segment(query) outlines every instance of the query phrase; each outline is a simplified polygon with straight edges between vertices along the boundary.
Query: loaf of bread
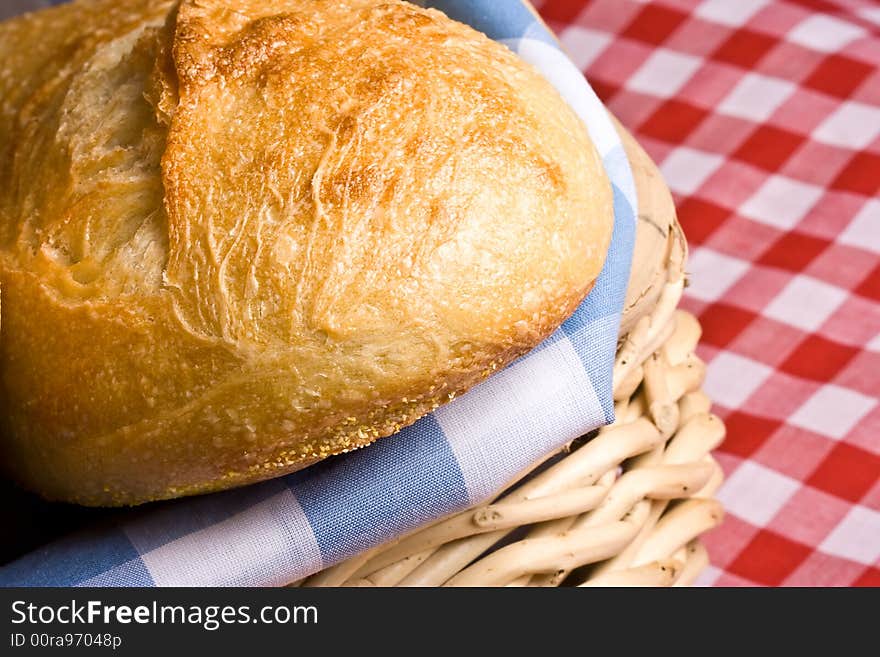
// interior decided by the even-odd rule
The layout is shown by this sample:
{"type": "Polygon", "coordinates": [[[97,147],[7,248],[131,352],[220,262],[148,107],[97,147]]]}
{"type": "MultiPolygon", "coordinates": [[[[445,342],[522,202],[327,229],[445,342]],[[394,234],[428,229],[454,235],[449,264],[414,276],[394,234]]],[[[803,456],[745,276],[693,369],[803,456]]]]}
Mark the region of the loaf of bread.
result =
{"type": "Polygon", "coordinates": [[[584,299],[602,268],[613,225],[611,188],[584,126],[548,82],[504,47],[439,13],[395,0],[81,0],[0,23],[0,411],[2,460],[10,477],[48,498],[90,505],[125,505],[222,489],[281,475],[391,434],[471,387],[547,337],[584,299]]]}

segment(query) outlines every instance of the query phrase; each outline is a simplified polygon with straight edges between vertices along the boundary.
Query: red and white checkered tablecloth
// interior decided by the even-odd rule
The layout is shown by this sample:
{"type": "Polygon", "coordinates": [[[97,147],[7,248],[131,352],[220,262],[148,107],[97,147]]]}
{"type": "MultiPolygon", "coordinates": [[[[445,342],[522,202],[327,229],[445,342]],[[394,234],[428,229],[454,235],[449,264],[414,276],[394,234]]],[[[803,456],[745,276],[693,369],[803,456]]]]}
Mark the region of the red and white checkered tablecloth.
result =
{"type": "Polygon", "coordinates": [[[546,0],[534,3],[609,107],[659,164],[676,198],[679,216],[691,245],[690,280],[683,306],[699,316],[705,331],[699,355],[708,362],[706,389],[728,426],[728,436],[717,455],[728,477],[719,495],[728,512],[724,524],[705,538],[713,562],[700,583],[719,585],[880,585],[880,197],[880,3],[863,0],[546,0]]]}

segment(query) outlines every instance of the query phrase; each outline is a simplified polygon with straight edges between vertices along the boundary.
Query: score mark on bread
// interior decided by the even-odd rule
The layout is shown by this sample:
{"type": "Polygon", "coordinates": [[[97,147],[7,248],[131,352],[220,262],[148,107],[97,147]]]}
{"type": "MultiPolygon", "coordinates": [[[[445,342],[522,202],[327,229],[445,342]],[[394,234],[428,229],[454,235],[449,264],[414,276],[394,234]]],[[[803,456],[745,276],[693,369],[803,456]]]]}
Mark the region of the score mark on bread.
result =
{"type": "Polygon", "coordinates": [[[589,291],[603,264],[613,223],[611,189],[585,128],[548,82],[504,47],[437,12],[394,0],[83,0],[0,23],[0,177],[0,277],[3,293],[0,363],[3,460],[16,480],[50,498],[100,505],[129,504],[226,488],[273,477],[394,433],[538,344],[572,313],[589,291]]]}

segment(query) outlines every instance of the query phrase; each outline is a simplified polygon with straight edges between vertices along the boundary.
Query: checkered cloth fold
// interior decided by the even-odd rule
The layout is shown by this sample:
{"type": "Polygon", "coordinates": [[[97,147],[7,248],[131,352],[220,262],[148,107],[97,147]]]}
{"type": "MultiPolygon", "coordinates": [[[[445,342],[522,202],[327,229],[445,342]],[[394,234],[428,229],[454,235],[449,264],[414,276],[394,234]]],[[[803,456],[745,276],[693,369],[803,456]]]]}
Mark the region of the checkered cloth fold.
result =
{"type": "Polygon", "coordinates": [[[705,538],[713,564],[699,581],[719,585],[880,585],[880,197],[880,4],[867,0],[545,0],[537,6],[609,108],[658,162],[675,196],[680,219],[691,246],[690,282],[682,305],[698,315],[705,332],[698,353],[708,364],[705,388],[728,427],[727,439],[716,454],[728,478],[718,494],[727,511],[724,524],[705,538]]]}
{"type": "Polygon", "coordinates": [[[612,419],[611,372],[634,238],[636,197],[631,173],[621,144],[605,110],[577,68],[558,49],[552,37],[519,0],[445,0],[426,3],[487,33],[539,68],[585,121],[614,187],[615,227],[608,260],[590,296],[556,333],[535,350],[459,398],[406,429],[363,450],[340,456],[286,477],[223,493],[153,505],[108,528],[79,534],[37,550],[0,570],[0,585],[277,585],[298,579],[447,514],[486,500],[522,471],[563,444],[612,419]]]}

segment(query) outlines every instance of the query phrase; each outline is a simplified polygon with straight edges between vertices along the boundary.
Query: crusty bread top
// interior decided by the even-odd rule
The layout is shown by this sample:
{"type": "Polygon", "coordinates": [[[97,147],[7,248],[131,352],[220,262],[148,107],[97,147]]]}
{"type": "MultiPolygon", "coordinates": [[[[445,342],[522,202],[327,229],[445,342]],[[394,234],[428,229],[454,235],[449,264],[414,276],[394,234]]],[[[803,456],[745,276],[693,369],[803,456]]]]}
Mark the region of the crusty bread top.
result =
{"type": "Polygon", "coordinates": [[[613,222],[610,186],[583,125],[544,78],[502,46],[434,11],[395,0],[87,0],[0,23],[0,272],[3,288],[1,349],[4,458],[16,477],[49,497],[99,504],[132,503],[233,486],[287,472],[331,454],[360,446],[405,426],[535,345],[560,324],[587,294],[604,261],[613,222]]]}

